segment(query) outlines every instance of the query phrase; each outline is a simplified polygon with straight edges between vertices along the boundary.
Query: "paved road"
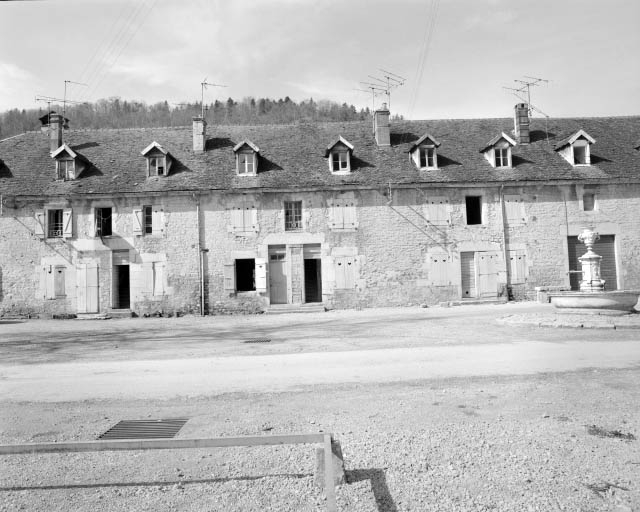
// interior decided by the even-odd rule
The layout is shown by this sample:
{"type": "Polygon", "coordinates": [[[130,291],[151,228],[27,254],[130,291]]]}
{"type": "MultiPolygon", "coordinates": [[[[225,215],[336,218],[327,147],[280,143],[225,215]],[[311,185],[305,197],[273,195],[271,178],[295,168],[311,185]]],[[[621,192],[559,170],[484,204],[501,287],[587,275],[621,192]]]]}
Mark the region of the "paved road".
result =
{"type": "Polygon", "coordinates": [[[0,401],[76,401],[94,399],[174,398],[180,396],[215,395],[232,392],[257,392],[289,390],[311,385],[325,384],[410,381],[464,376],[521,375],[543,372],[564,372],[590,368],[627,368],[640,366],[640,331],[554,329],[505,325],[495,320],[512,313],[535,315],[549,311],[534,304],[502,307],[488,306],[440,310],[392,309],[379,312],[349,312],[332,315],[301,315],[278,318],[215,318],[195,320],[172,320],[165,324],[153,321],[7,324],[0,333],[0,401]],[[279,337],[281,344],[246,345],[238,340],[266,334],[279,337]]]}

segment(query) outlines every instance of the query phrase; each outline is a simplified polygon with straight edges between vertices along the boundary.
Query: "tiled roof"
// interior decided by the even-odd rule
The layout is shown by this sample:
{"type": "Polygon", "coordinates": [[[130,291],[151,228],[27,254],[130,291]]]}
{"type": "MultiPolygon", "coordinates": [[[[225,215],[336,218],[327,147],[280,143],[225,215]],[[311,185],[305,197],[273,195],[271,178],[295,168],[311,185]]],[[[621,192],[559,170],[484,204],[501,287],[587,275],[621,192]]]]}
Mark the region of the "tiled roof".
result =
{"type": "Polygon", "coordinates": [[[547,122],[536,118],[531,120],[531,145],[515,145],[512,151],[514,168],[493,168],[479,151],[494,134],[513,132],[513,120],[507,119],[413,121],[391,122],[391,147],[377,147],[373,136],[371,122],[328,123],[286,125],[230,126],[209,125],[205,153],[195,153],[192,148],[192,127],[107,130],[69,130],[64,132],[64,141],[91,164],[76,181],[55,181],[55,164],[50,155],[48,138],[40,132],[30,132],[0,142],[0,193],[7,195],[54,195],[143,193],[147,192],[250,189],[285,189],[323,187],[377,187],[395,184],[509,183],[527,181],[554,181],[561,180],[601,182],[640,180],[640,153],[635,149],[640,133],[640,116],[611,118],[551,119],[547,122]],[[582,128],[598,141],[591,148],[591,166],[573,167],[554,151],[555,142],[575,133],[582,128]],[[140,152],[155,140],[171,154],[174,160],[169,177],[146,178],[146,161],[140,152]],[[354,146],[350,175],[332,175],[325,157],[325,148],[341,136],[354,146]],[[407,152],[427,132],[438,138],[438,169],[417,170],[407,152]],[[233,147],[242,140],[250,140],[260,147],[260,166],[257,176],[237,176],[233,147]]]}

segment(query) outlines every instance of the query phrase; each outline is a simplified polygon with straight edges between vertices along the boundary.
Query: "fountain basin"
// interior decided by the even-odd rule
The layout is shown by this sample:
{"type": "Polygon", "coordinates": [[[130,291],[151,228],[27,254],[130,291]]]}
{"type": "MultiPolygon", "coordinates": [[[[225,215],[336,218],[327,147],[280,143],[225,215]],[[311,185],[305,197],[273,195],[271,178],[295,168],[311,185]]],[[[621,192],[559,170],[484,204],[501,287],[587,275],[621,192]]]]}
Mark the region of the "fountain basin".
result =
{"type": "Polygon", "coordinates": [[[635,308],[640,296],[640,290],[621,290],[623,291],[593,292],[579,292],[579,291],[555,293],[549,295],[550,302],[558,309],[558,313],[575,314],[608,315],[612,316],[617,315],[624,315],[638,312],[635,308]]]}

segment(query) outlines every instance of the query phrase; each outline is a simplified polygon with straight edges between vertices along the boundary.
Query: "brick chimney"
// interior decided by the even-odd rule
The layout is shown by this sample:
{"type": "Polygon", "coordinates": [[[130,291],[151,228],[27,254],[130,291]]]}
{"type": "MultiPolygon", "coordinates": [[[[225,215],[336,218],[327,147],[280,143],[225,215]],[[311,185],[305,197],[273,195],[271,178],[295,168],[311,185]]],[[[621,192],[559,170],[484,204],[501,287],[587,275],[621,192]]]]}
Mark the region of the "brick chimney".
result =
{"type": "Polygon", "coordinates": [[[206,128],[207,124],[203,117],[197,116],[193,118],[193,148],[194,152],[204,152],[206,145],[206,128]]]}
{"type": "Polygon", "coordinates": [[[530,144],[530,129],[529,127],[530,123],[528,111],[528,105],[525,103],[520,103],[515,105],[514,120],[516,141],[520,144],[530,144]]]}
{"type": "Polygon", "coordinates": [[[387,103],[383,103],[381,108],[380,108],[374,112],[374,135],[378,146],[390,146],[390,129],[389,122],[390,112],[387,107],[387,103]]]}
{"type": "Polygon", "coordinates": [[[49,124],[48,129],[50,145],[50,153],[55,151],[63,144],[62,137],[62,133],[64,121],[62,115],[53,113],[49,117],[49,124]]]}

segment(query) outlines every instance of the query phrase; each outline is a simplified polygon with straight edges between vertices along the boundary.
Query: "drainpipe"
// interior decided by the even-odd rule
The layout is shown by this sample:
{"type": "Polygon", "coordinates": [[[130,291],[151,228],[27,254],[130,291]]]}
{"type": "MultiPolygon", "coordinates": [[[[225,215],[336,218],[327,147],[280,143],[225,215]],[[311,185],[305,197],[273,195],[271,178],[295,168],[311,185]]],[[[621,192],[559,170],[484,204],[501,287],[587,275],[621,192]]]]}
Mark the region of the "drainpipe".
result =
{"type": "Polygon", "coordinates": [[[204,253],[208,252],[208,249],[203,248],[201,229],[200,208],[200,200],[194,192],[193,197],[196,203],[197,228],[198,232],[198,270],[200,289],[200,315],[205,316],[205,303],[204,272],[204,253]]]}
{"type": "Polygon", "coordinates": [[[503,257],[505,266],[505,274],[506,280],[505,284],[507,293],[507,301],[509,298],[508,284],[509,282],[509,267],[508,262],[507,241],[505,213],[504,196],[504,185],[501,185],[499,194],[500,196],[500,203],[502,226],[503,257]]]}

